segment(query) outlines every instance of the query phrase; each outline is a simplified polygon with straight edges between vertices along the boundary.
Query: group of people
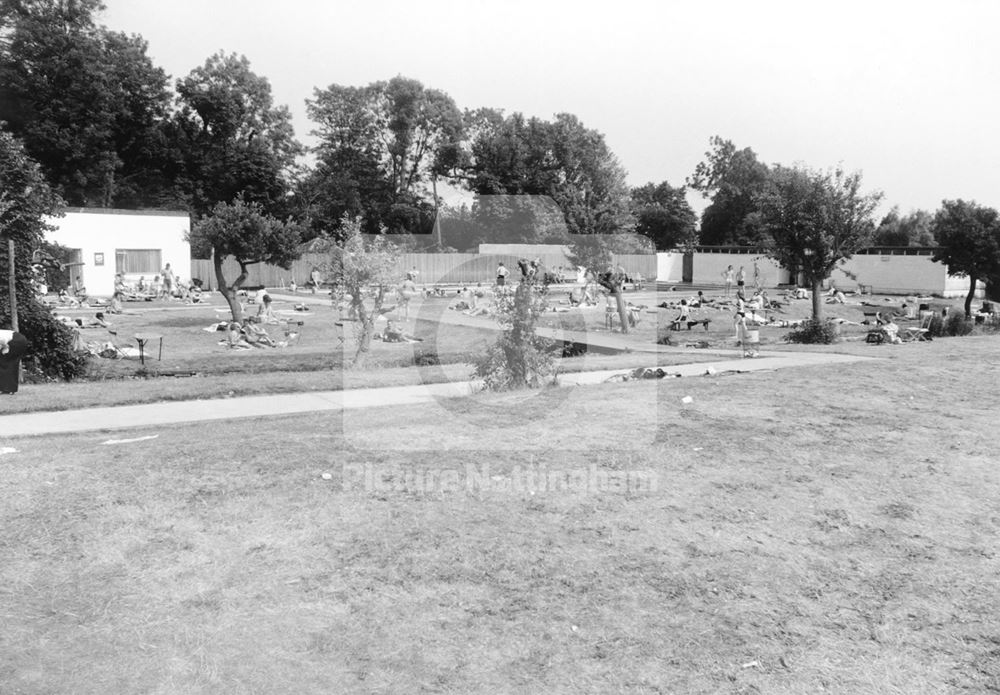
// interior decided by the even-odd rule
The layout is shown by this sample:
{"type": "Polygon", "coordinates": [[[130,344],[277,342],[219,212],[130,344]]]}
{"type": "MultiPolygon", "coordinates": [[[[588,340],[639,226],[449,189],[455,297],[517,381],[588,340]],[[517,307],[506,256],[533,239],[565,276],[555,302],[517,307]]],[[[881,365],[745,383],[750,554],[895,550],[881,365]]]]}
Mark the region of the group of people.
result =
{"type": "MultiPolygon", "coordinates": [[[[746,272],[745,267],[741,265],[738,270],[734,271],[734,265],[730,265],[722,272],[722,276],[725,288],[725,297],[731,296],[734,281],[738,291],[746,286],[746,272]]],[[[762,286],[762,277],[759,265],[755,260],[753,267],[753,286],[755,290],[760,290],[762,286]]]]}
{"type": "Polygon", "coordinates": [[[185,283],[173,270],[168,262],[160,273],[156,275],[148,282],[143,274],[134,282],[128,281],[124,273],[116,273],[114,283],[114,293],[118,296],[119,300],[143,298],[158,299],[179,299],[187,301],[198,302],[202,291],[199,283],[194,280],[185,283]]]}

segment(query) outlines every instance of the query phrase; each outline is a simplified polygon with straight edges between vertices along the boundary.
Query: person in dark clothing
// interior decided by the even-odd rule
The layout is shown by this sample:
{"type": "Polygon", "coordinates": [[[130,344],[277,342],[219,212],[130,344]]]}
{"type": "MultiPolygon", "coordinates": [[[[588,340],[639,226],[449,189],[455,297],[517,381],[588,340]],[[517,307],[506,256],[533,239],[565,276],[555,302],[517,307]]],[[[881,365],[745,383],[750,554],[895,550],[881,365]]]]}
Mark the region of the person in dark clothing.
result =
{"type": "Polygon", "coordinates": [[[18,380],[20,360],[27,351],[29,343],[25,337],[20,333],[7,330],[0,330],[0,393],[11,394],[18,392],[18,380]]]}

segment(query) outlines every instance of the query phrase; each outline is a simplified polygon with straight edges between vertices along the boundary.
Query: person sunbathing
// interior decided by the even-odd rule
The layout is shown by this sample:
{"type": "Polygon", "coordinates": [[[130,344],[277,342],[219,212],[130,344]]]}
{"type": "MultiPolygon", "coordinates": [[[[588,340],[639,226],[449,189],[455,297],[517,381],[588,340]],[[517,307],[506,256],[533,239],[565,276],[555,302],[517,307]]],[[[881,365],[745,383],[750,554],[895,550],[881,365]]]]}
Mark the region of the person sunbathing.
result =
{"type": "Polygon", "coordinates": [[[272,324],[270,325],[278,324],[280,320],[273,310],[271,295],[264,294],[258,309],[256,319],[257,323],[272,324]]]}
{"type": "Polygon", "coordinates": [[[249,318],[244,318],[242,328],[244,339],[248,344],[254,347],[276,347],[276,342],[271,338],[263,327],[258,325],[249,318]]]}

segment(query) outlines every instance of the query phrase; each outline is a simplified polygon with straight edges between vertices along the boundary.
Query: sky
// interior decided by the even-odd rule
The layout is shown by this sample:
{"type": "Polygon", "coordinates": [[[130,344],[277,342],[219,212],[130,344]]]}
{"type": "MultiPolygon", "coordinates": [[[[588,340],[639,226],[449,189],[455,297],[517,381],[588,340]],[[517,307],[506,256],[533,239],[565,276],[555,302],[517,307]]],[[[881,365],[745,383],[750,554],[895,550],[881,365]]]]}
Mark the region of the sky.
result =
{"type": "MultiPolygon", "coordinates": [[[[220,50],[246,55],[254,72],[269,78],[276,103],[290,107],[299,139],[310,144],[305,100],[331,84],[361,86],[401,74],[448,93],[460,108],[494,107],[547,119],[569,111],[603,135],[627,171],[630,185],[665,181],[682,186],[717,135],[754,150],[762,162],[824,169],[836,166],[863,173],[865,190],[885,193],[881,213],[896,205],[903,214],[915,209],[936,210],[944,199],[962,198],[1000,209],[1000,40],[1000,3],[993,0],[795,0],[581,1],[375,0],[348,2],[249,0],[107,0],[101,23],[146,38],[152,60],[177,80],[220,50]]],[[[693,192],[688,198],[699,211],[705,203],[693,192]]]]}

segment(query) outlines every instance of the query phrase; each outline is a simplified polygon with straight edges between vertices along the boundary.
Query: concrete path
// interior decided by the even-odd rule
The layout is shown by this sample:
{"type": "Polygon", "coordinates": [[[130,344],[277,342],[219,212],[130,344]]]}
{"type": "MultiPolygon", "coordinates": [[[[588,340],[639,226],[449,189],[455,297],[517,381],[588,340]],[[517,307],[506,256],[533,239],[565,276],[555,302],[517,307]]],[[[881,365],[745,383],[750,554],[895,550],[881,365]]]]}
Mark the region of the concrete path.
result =
{"type": "MultiPolygon", "coordinates": [[[[101,430],[111,430],[183,423],[323,412],[391,405],[409,405],[429,402],[442,398],[466,396],[473,392],[473,383],[466,381],[447,383],[244,397],[221,399],[182,401],[0,416],[0,445],[6,437],[13,437],[101,430]]],[[[710,369],[718,373],[733,371],[757,371],[828,364],[839,364],[870,360],[874,358],[828,353],[775,353],[751,359],[740,358],[665,367],[665,371],[683,376],[700,376],[710,369]]],[[[630,369],[609,370],[560,374],[559,381],[562,386],[587,386],[603,383],[613,376],[628,373],[630,369]]]]}

